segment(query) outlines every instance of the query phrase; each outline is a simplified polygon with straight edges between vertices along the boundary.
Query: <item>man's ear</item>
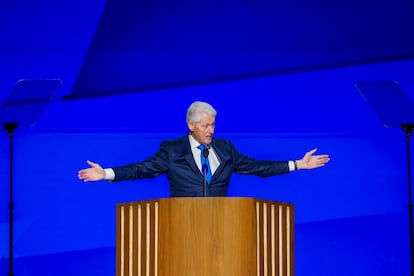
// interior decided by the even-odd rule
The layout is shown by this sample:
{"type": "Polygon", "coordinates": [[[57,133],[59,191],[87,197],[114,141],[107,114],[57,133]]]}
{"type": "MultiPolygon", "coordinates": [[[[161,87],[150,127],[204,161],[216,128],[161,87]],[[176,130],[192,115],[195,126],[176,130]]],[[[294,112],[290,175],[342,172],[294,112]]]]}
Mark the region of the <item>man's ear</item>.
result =
{"type": "Polygon", "coordinates": [[[191,133],[192,131],[193,133],[195,126],[194,122],[190,121],[188,123],[188,127],[191,133]]]}

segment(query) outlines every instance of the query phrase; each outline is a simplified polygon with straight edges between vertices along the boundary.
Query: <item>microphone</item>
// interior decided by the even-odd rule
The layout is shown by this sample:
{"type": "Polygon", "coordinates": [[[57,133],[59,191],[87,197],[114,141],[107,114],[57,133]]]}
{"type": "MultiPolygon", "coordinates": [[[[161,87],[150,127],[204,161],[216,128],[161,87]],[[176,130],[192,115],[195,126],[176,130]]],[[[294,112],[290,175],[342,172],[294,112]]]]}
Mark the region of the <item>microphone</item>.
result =
{"type": "MultiPolygon", "coordinates": [[[[207,195],[207,183],[206,176],[208,169],[207,162],[206,162],[202,165],[203,177],[203,194],[205,198],[207,195]]],[[[207,160],[209,153],[209,145],[206,145],[204,148],[202,153],[205,160],[207,160]]]]}
{"type": "Polygon", "coordinates": [[[209,155],[209,147],[208,146],[203,149],[203,154],[204,158],[207,158],[209,155]]]}

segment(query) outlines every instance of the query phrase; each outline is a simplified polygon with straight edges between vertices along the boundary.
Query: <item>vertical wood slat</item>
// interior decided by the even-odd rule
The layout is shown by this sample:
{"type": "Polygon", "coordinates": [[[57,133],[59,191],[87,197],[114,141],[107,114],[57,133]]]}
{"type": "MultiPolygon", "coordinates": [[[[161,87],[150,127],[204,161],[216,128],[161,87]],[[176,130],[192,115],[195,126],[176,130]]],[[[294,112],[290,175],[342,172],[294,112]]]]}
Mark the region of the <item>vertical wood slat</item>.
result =
{"type": "Polygon", "coordinates": [[[154,241],[154,265],[153,263],[154,271],[154,275],[157,276],[158,274],[158,259],[159,249],[159,228],[158,230],[159,222],[159,204],[158,202],[154,202],[154,209],[155,213],[154,220],[154,229],[153,233],[155,234],[154,241]]]}
{"type": "Polygon", "coordinates": [[[257,202],[255,203],[256,215],[256,255],[256,275],[259,276],[260,274],[260,233],[260,220],[259,222],[260,214],[260,206],[259,202],[257,202]]]}
{"type": "Polygon", "coordinates": [[[257,258],[257,263],[258,267],[257,274],[259,276],[264,275],[264,253],[263,246],[264,242],[263,233],[263,206],[262,202],[257,202],[256,206],[258,215],[257,218],[257,249],[258,253],[257,258]]]}
{"type": "Polygon", "coordinates": [[[142,240],[142,244],[141,265],[142,269],[141,274],[142,276],[146,276],[147,268],[147,260],[146,262],[147,254],[147,245],[149,241],[147,239],[147,217],[148,215],[146,207],[146,201],[144,202],[143,200],[142,205],[142,221],[141,226],[142,240]]]}
{"type": "Polygon", "coordinates": [[[268,230],[267,225],[268,227],[267,220],[267,213],[268,215],[267,208],[268,204],[264,202],[262,205],[262,215],[263,219],[262,220],[263,226],[263,230],[262,234],[263,238],[262,242],[263,244],[262,253],[263,251],[263,275],[268,275],[268,258],[269,260],[267,248],[268,242],[268,230]]]}
{"type": "Polygon", "coordinates": [[[286,229],[286,215],[284,206],[279,206],[280,210],[280,219],[281,225],[280,229],[281,235],[280,233],[281,246],[280,251],[281,249],[281,264],[282,270],[281,268],[282,274],[280,275],[286,275],[286,266],[287,268],[286,259],[286,243],[287,245],[286,238],[286,231],[282,231],[285,229],[286,229]]]}
{"type": "Polygon", "coordinates": [[[137,248],[136,258],[135,258],[137,265],[137,275],[142,275],[142,227],[142,208],[141,204],[137,204],[137,209],[136,222],[137,220],[136,226],[137,230],[136,231],[136,241],[134,244],[137,248]]]}
{"type": "Polygon", "coordinates": [[[126,207],[124,209],[124,225],[125,223],[124,230],[124,244],[123,253],[125,262],[124,269],[125,276],[129,276],[132,274],[130,273],[129,272],[129,264],[131,260],[129,258],[129,245],[130,241],[129,236],[129,227],[130,223],[128,217],[129,219],[129,209],[130,208],[126,207]]]}
{"type": "Polygon", "coordinates": [[[150,259],[151,235],[151,213],[150,204],[146,202],[145,207],[146,218],[145,229],[145,239],[146,243],[145,252],[145,275],[148,276],[150,275],[150,259]]]}
{"type": "Polygon", "coordinates": [[[129,211],[128,218],[127,218],[129,222],[128,237],[129,244],[128,249],[128,261],[129,259],[128,267],[129,275],[134,275],[134,263],[133,259],[134,253],[134,243],[135,245],[134,238],[134,230],[135,226],[134,215],[134,208],[133,206],[129,206],[128,211],[129,211]]]}
{"type": "Polygon", "coordinates": [[[288,243],[287,248],[288,250],[287,255],[288,261],[287,259],[288,267],[288,275],[294,275],[294,214],[293,205],[287,205],[287,215],[288,221],[287,225],[288,229],[287,228],[288,239],[287,237],[288,243]]]}
{"type": "Polygon", "coordinates": [[[287,222],[286,206],[281,206],[282,208],[282,222],[283,224],[282,229],[285,230],[282,235],[283,247],[283,252],[282,254],[284,259],[283,262],[283,267],[284,275],[287,275],[287,269],[288,265],[287,260],[287,248],[288,244],[287,237],[287,232],[286,230],[288,229],[287,222]]]}
{"type": "MultiPolygon", "coordinates": [[[[271,212],[270,216],[271,216],[270,220],[271,228],[271,260],[275,260],[276,258],[276,249],[277,241],[275,233],[276,233],[276,229],[275,210],[275,204],[271,204],[271,212]]],[[[271,275],[274,276],[276,275],[276,263],[277,262],[273,261],[271,263],[271,275]]]]}
{"type": "Polygon", "coordinates": [[[280,250],[281,246],[280,233],[280,229],[281,225],[280,220],[280,206],[275,206],[274,218],[275,222],[275,230],[274,228],[275,233],[274,234],[276,238],[275,251],[274,264],[275,262],[275,275],[281,275],[281,264],[280,255],[281,257],[280,250]]]}
{"type": "Polygon", "coordinates": [[[271,269],[273,261],[272,262],[271,255],[271,238],[272,234],[271,223],[271,209],[272,203],[266,202],[264,204],[264,210],[267,210],[264,214],[265,227],[266,231],[266,237],[265,241],[266,245],[265,249],[266,251],[266,271],[265,275],[271,275],[271,269]]]}
{"type": "Polygon", "coordinates": [[[124,218],[124,207],[120,205],[117,205],[116,212],[116,237],[116,268],[117,276],[124,276],[124,257],[123,253],[124,243],[124,225],[125,227],[124,218]]]}

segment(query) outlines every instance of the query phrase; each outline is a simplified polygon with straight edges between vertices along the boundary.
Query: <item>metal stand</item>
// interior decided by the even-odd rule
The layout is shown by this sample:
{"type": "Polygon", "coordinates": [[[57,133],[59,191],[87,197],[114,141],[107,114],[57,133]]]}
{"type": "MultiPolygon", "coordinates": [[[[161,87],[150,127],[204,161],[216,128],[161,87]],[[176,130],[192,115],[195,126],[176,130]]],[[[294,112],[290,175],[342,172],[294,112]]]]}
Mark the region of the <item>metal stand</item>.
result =
{"type": "Polygon", "coordinates": [[[410,99],[404,92],[397,81],[393,80],[372,80],[368,81],[358,81],[354,83],[362,95],[384,124],[385,127],[394,128],[402,128],[405,132],[406,139],[407,163],[408,189],[409,229],[411,264],[411,271],[410,275],[414,276],[414,238],[412,191],[411,176],[410,143],[410,137],[414,128],[414,106],[411,102],[410,99]]]}
{"type": "Polygon", "coordinates": [[[412,191],[411,174],[410,141],[410,136],[412,135],[412,131],[414,128],[414,124],[401,124],[402,129],[405,131],[406,135],[405,134],[406,140],[407,162],[407,166],[408,188],[408,201],[409,219],[410,243],[411,265],[411,271],[410,276],[414,276],[414,237],[413,214],[412,191]]]}
{"type": "Polygon", "coordinates": [[[10,138],[9,142],[10,148],[10,158],[9,160],[10,164],[9,168],[10,172],[9,180],[10,178],[9,191],[9,206],[8,204],[9,210],[9,267],[8,276],[12,276],[14,275],[13,268],[13,212],[14,208],[13,195],[13,133],[17,128],[18,124],[16,123],[7,123],[3,126],[3,130],[5,130],[9,136],[10,138]]]}
{"type": "Polygon", "coordinates": [[[55,92],[61,83],[61,79],[21,79],[15,85],[12,92],[5,102],[0,103],[0,124],[4,124],[2,129],[6,131],[10,138],[10,199],[8,207],[9,209],[9,269],[8,276],[13,276],[13,216],[14,207],[13,196],[13,133],[17,128],[19,126],[32,126],[36,121],[44,110],[47,105],[51,100],[55,92]]]}

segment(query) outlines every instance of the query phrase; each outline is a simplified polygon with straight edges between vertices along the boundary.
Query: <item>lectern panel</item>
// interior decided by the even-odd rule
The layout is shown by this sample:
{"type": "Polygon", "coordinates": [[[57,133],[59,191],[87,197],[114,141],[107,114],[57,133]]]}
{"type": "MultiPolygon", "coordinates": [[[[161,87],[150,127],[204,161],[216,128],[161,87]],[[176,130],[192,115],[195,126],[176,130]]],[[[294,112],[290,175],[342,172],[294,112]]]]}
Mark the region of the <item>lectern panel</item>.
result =
{"type": "Polygon", "coordinates": [[[224,197],[209,198],[172,198],[117,204],[117,245],[116,268],[117,276],[210,276],[214,275],[221,276],[235,275],[240,276],[294,276],[294,247],[293,238],[294,212],[292,204],[248,198],[224,197]]]}
{"type": "Polygon", "coordinates": [[[117,244],[116,248],[117,252],[116,257],[117,275],[121,276],[150,275],[158,276],[158,219],[159,201],[141,201],[122,204],[118,204],[117,209],[117,244]]]}
{"type": "Polygon", "coordinates": [[[260,200],[256,200],[256,241],[257,245],[256,250],[256,257],[257,261],[256,266],[256,275],[286,276],[290,276],[294,275],[294,270],[293,255],[294,251],[293,234],[294,227],[293,208],[293,204],[291,204],[260,200]]]}

